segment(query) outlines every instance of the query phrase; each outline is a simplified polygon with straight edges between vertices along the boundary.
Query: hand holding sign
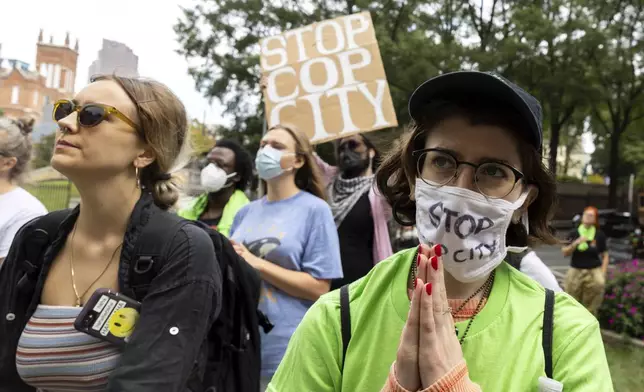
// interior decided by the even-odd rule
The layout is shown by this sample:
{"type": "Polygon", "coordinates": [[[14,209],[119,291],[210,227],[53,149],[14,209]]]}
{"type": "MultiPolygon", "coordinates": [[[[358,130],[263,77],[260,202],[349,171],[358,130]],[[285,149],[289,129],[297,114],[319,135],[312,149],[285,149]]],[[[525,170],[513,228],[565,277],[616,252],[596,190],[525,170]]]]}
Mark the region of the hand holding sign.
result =
{"type": "Polygon", "coordinates": [[[459,341],[454,333],[454,322],[448,306],[444,280],[444,272],[442,264],[440,244],[433,248],[420,244],[418,252],[418,269],[416,285],[412,293],[410,312],[404,328],[395,366],[395,373],[398,383],[404,388],[412,391],[428,388],[464,359],[459,341]]]}

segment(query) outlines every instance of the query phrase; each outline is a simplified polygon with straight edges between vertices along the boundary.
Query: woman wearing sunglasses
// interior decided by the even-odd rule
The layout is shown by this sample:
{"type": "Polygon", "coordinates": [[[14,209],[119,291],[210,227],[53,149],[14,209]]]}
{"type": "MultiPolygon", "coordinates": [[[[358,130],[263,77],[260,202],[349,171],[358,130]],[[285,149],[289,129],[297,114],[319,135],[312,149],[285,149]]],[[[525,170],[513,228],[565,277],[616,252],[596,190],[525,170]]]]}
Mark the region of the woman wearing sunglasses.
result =
{"type": "Polygon", "coordinates": [[[319,174],[313,159],[311,146],[307,137],[295,128],[279,125],[271,128],[261,140],[255,163],[259,176],[266,184],[266,196],[243,207],[236,215],[231,230],[231,237],[237,252],[258,271],[263,281],[259,309],[265,313],[275,326],[269,333],[261,336],[262,348],[261,392],[265,389],[281,360],[293,332],[310,306],[323,294],[328,293],[331,280],[342,277],[337,233],[329,207],[325,202],[319,174]]]}
{"type": "Polygon", "coordinates": [[[0,266],[7,255],[13,239],[20,228],[26,223],[34,218],[46,214],[47,210],[39,200],[18,185],[26,169],[31,158],[32,146],[30,135],[34,121],[19,120],[15,121],[8,118],[0,118],[0,266]]]}
{"type": "Polygon", "coordinates": [[[380,262],[366,277],[350,285],[349,290],[324,296],[311,308],[300,325],[268,390],[281,392],[302,391],[544,391],[613,391],[597,320],[567,294],[550,292],[503,261],[507,253],[520,251],[535,241],[555,243],[546,223],[555,199],[555,182],[543,166],[540,152],[542,140],[541,107],[535,98],[498,75],[476,72],[456,72],[432,78],[413,93],[408,106],[415,125],[384,161],[376,176],[378,186],[393,208],[394,216],[404,224],[416,223],[421,245],[380,262]],[[342,324],[342,306],[350,311],[342,324]]]}
{"type": "Polygon", "coordinates": [[[30,222],[17,234],[0,275],[0,373],[0,389],[10,391],[185,391],[187,383],[198,382],[203,374],[207,331],[218,310],[217,304],[221,290],[221,275],[216,263],[212,242],[203,230],[189,224],[177,231],[174,240],[164,246],[164,266],[152,277],[145,296],[136,299],[142,302],[141,313],[133,333],[123,349],[74,329],[74,321],[96,289],[105,288],[133,297],[136,291],[135,280],[146,271],[131,267],[141,260],[137,242],[143,232],[147,232],[155,214],[171,214],[166,210],[177,201],[178,190],[171,172],[180,164],[182,151],[188,138],[186,112],[182,103],[166,86],[151,80],[107,76],[97,78],[71,100],[60,100],[54,104],[53,116],[59,127],[51,164],[74,183],[81,197],[80,205],[72,211],[57,212],[30,222]],[[43,220],[51,221],[60,216],[52,233],[37,229],[43,220]],[[33,252],[44,244],[43,252],[33,252]]]}

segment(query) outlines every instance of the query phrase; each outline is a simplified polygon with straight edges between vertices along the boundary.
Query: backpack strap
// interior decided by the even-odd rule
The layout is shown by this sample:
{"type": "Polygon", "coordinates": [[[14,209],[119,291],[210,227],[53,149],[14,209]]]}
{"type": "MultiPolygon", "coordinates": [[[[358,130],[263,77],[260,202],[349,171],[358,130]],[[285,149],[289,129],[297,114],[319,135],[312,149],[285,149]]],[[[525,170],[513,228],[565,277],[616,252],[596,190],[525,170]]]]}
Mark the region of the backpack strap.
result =
{"type": "Polygon", "coordinates": [[[140,301],[146,296],[150,285],[165,263],[165,256],[172,241],[177,232],[184,226],[190,222],[171,213],[159,210],[152,212],[148,222],[145,225],[136,242],[134,255],[128,271],[129,289],[124,294],[140,301]]]}
{"type": "Polygon", "coordinates": [[[344,369],[345,360],[348,347],[351,337],[351,324],[350,305],[349,286],[348,284],[341,287],[340,292],[340,306],[341,326],[342,340],[343,344],[342,367],[342,372],[344,369]]]}
{"type": "Polygon", "coordinates": [[[520,252],[517,253],[513,252],[507,252],[506,254],[505,261],[513,267],[518,270],[520,270],[521,263],[522,259],[530,252],[527,250],[520,252]]]}
{"type": "Polygon", "coordinates": [[[552,359],[553,343],[553,339],[554,305],[555,295],[553,290],[547,289],[546,290],[542,336],[542,342],[545,361],[545,372],[547,377],[553,379],[553,363],[552,359]]]}
{"type": "Polygon", "coordinates": [[[44,252],[47,248],[54,240],[63,221],[69,216],[72,211],[71,209],[65,209],[52,212],[33,220],[33,226],[27,228],[28,230],[25,249],[25,254],[24,261],[27,265],[27,269],[34,272],[39,271],[42,264],[44,252]]]}

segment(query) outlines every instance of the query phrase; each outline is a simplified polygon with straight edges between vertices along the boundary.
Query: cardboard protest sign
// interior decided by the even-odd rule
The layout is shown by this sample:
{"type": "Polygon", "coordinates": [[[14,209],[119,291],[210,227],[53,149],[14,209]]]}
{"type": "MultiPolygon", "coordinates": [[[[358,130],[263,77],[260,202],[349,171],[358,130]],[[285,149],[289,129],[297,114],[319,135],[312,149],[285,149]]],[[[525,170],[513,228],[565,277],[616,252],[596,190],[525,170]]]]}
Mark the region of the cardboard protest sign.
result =
{"type": "Polygon", "coordinates": [[[308,135],[313,144],[359,133],[398,126],[370,14],[363,12],[317,23],[262,40],[260,61],[265,84],[264,97],[268,127],[280,124],[293,124],[308,135]]]}

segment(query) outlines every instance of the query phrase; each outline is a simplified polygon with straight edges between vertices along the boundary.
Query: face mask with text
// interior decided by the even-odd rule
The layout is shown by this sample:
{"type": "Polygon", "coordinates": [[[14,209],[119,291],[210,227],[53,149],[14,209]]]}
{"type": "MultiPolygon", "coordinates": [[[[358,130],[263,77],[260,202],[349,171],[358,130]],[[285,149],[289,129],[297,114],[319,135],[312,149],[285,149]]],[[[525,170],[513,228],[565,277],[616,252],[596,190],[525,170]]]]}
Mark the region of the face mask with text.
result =
{"type": "MultiPolygon", "coordinates": [[[[477,192],[462,188],[449,186],[434,187],[417,178],[415,191],[416,205],[416,223],[420,242],[428,245],[439,244],[443,245],[443,261],[445,270],[460,282],[473,282],[486,276],[502,262],[507,252],[522,252],[526,247],[506,246],[506,233],[515,211],[521,207],[528,195],[524,192],[514,203],[501,199],[490,199],[477,192]]],[[[528,221],[526,213],[521,219],[527,230],[528,221]]]]}

